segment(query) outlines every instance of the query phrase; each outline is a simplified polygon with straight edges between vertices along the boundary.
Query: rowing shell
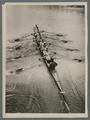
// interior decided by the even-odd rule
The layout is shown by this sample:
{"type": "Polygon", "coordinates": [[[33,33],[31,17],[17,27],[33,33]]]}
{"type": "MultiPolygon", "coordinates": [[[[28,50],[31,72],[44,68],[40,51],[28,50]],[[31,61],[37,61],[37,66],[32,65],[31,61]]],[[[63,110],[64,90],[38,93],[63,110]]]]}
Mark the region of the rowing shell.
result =
{"type": "MultiPolygon", "coordinates": [[[[42,52],[41,54],[40,44],[39,44],[37,39],[35,39],[38,47],[39,49],[39,51],[42,57],[45,64],[48,69],[48,70],[54,81],[59,91],[59,94],[61,94],[63,98],[64,103],[67,109],[67,112],[70,112],[70,109],[67,103],[66,99],[64,95],[65,91],[64,93],[61,87],[60,80],[58,75],[56,69],[54,70],[50,70],[49,65],[45,59],[44,58],[42,52]]],[[[36,31],[33,31],[36,33],[37,32],[41,40],[42,37],[39,31],[39,29],[37,25],[36,26],[36,31]]]]}

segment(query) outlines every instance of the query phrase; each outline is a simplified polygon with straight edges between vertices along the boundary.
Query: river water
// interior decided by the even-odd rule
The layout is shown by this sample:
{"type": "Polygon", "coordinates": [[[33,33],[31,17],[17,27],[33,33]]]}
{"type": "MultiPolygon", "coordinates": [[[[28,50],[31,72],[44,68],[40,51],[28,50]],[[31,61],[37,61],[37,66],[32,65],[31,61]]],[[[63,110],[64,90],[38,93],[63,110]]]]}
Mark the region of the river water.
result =
{"type": "Polygon", "coordinates": [[[85,27],[84,12],[84,8],[82,7],[75,7],[43,6],[21,6],[17,5],[19,6],[7,6],[6,18],[7,20],[7,40],[9,40],[9,44],[8,45],[13,48],[11,52],[7,50],[7,57],[9,60],[15,57],[18,54],[24,57],[14,61],[7,61],[7,74],[7,92],[9,88],[12,91],[8,94],[14,93],[10,100],[9,96],[8,98],[7,96],[7,112],[26,112],[57,113],[63,113],[67,112],[64,105],[62,101],[62,98],[58,93],[57,87],[56,87],[54,82],[48,73],[47,69],[42,60],[39,60],[41,57],[38,51],[37,51],[35,43],[33,43],[32,36],[25,38],[21,37],[26,34],[30,34],[33,32],[33,28],[36,24],[39,26],[40,30],[44,30],[46,32],[42,33],[43,37],[47,36],[49,37],[45,39],[47,43],[50,43],[49,48],[50,52],[56,52],[55,58],[58,64],[57,71],[58,75],[59,75],[63,90],[65,91],[65,94],[66,98],[71,110],[71,113],[80,113],[84,112],[85,108],[84,109],[85,101],[85,60],[85,27]],[[22,41],[17,43],[22,46],[21,50],[17,52],[15,52],[13,47],[11,46],[15,46],[16,44],[15,42],[12,42],[14,38],[17,38],[18,36],[21,40],[22,41]],[[18,74],[14,74],[10,75],[9,73],[11,71],[9,70],[14,71],[19,68],[23,68],[25,70],[24,71],[18,74]],[[58,33],[63,35],[62,37],[56,36],[56,32],[58,35],[58,33]],[[67,43],[62,42],[66,39],[67,43]],[[29,95],[29,98],[25,96],[25,95],[29,95]]]}
{"type": "Polygon", "coordinates": [[[83,42],[77,45],[81,46],[80,45],[80,44],[84,45],[84,25],[85,27],[84,20],[84,8],[76,8],[70,7],[72,8],[64,7],[64,8],[57,6],[28,6],[19,6],[14,5],[16,6],[7,6],[6,18],[7,20],[7,39],[13,38],[15,37],[29,32],[30,34],[32,31],[32,29],[35,24],[37,24],[43,31],[43,29],[51,32],[62,33],[68,34],[69,39],[74,41],[83,42]]]}

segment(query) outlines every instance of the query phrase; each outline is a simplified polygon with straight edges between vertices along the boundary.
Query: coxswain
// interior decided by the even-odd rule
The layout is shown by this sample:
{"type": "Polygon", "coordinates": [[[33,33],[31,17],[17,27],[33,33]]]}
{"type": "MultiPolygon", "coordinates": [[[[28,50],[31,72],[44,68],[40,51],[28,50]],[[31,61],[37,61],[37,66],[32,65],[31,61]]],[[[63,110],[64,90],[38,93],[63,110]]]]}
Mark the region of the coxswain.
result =
{"type": "Polygon", "coordinates": [[[51,71],[55,70],[55,68],[57,65],[58,64],[54,61],[53,57],[50,63],[49,68],[51,71]]]}

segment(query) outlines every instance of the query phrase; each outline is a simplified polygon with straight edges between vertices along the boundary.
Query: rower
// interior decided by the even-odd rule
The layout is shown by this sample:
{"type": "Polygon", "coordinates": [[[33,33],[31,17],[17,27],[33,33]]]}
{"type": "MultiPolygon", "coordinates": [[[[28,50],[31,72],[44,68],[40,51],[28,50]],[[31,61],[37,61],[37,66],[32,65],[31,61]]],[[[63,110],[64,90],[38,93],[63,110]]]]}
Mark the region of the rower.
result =
{"type": "Polygon", "coordinates": [[[51,57],[49,56],[48,49],[47,50],[43,50],[43,54],[44,58],[47,62],[48,63],[52,62],[51,61],[51,57]]]}
{"type": "Polygon", "coordinates": [[[44,42],[40,41],[39,46],[41,52],[43,55],[43,43],[44,42]]]}
{"type": "Polygon", "coordinates": [[[55,68],[57,65],[57,64],[54,60],[54,58],[49,55],[48,50],[49,49],[47,49],[43,51],[43,55],[49,65],[49,69],[52,71],[53,70],[55,70],[55,68]]]}
{"type": "Polygon", "coordinates": [[[37,38],[37,33],[34,33],[34,36],[36,40],[37,38]]]}
{"type": "Polygon", "coordinates": [[[47,49],[46,43],[42,41],[40,43],[40,47],[42,54],[43,52],[44,51],[47,49]]]}
{"type": "Polygon", "coordinates": [[[45,55],[45,58],[48,64],[49,70],[54,71],[56,66],[57,66],[57,63],[53,60],[55,59],[51,58],[48,54],[46,57],[45,55]]]}
{"type": "Polygon", "coordinates": [[[57,65],[58,64],[54,61],[53,57],[50,63],[49,68],[51,71],[55,70],[55,68],[57,65]]]}
{"type": "Polygon", "coordinates": [[[44,43],[42,39],[41,38],[40,45],[41,47],[45,47],[46,45],[45,41],[44,43]]]}
{"type": "Polygon", "coordinates": [[[40,43],[40,47],[43,47],[44,44],[41,40],[40,43]]]}

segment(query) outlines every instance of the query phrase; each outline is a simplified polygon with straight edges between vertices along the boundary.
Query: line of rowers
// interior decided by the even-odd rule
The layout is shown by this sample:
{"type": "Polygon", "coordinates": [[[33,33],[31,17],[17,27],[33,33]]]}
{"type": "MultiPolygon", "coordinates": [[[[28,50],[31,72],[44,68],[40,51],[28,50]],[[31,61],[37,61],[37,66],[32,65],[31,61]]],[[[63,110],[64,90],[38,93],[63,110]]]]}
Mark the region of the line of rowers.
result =
{"type": "Polygon", "coordinates": [[[38,41],[39,47],[44,59],[47,61],[49,69],[51,70],[55,70],[55,68],[57,65],[57,64],[54,60],[53,56],[50,56],[48,49],[47,43],[42,39],[39,39],[38,41]]]}

